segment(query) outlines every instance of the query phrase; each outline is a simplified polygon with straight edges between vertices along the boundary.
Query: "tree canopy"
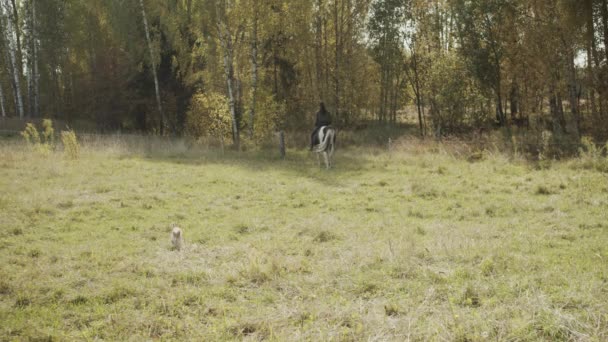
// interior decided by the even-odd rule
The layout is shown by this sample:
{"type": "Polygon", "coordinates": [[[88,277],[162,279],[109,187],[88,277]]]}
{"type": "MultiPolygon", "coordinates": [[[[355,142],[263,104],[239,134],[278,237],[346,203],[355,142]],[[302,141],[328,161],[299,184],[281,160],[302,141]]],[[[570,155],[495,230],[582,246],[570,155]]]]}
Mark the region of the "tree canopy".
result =
{"type": "Polygon", "coordinates": [[[306,1],[284,0],[134,0],[0,0],[0,103],[3,117],[37,118],[50,117],[71,123],[87,122],[97,130],[127,130],[171,134],[217,134],[200,128],[208,112],[229,120],[232,140],[238,144],[240,135],[259,140],[279,129],[309,129],[317,103],[325,102],[341,128],[374,121],[392,125],[410,121],[418,126],[421,134],[452,134],[493,126],[530,125],[578,139],[584,134],[604,138],[608,130],[608,47],[608,0],[499,0],[322,0],[306,1]],[[193,121],[200,126],[187,127],[193,121]]]}

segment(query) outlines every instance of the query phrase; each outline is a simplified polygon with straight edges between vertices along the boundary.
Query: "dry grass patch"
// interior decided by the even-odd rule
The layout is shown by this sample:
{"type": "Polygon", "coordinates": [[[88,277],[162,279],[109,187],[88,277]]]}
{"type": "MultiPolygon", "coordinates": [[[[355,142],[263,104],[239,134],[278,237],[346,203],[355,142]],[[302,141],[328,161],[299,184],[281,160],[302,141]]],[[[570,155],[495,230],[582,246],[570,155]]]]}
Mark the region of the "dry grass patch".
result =
{"type": "Polygon", "coordinates": [[[459,142],[395,141],[390,152],[379,148],[339,149],[334,171],[319,170],[313,157],[302,151],[289,150],[285,162],[262,151],[220,153],[204,146],[190,146],[185,141],[119,136],[110,139],[82,136],[79,160],[66,160],[57,151],[42,156],[12,141],[0,142],[0,223],[4,228],[0,233],[0,335],[9,339],[214,340],[608,340],[608,308],[605,303],[607,267],[608,180],[602,170],[572,161],[554,161],[542,168],[499,153],[489,145],[480,150],[483,157],[468,161],[477,151],[459,142]],[[169,236],[171,222],[183,228],[187,246],[181,251],[172,251],[169,236]]]}

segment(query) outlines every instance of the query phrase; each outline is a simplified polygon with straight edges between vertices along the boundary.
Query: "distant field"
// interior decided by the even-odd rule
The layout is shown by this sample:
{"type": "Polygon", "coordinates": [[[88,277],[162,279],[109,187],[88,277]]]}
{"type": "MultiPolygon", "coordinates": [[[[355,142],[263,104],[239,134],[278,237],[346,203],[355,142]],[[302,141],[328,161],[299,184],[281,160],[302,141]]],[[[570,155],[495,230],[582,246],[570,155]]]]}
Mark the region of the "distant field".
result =
{"type": "Polygon", "coordinates": [[[489,152],[471,157],[440,146],[398,146],[391,152],[379,149],[338,149],[335,170],[319,170],[315,159],[302,150],[288,150],[288,160],[280,161],[269,152],[253,151],[220,155],[217,151],[189,150],[185,146],[137,145],[109,141],[86,145],[78,161],[65,160],[60,150],[45,157],[12,140],[0,140],[0,340],[228,340],[391,341],[420,340],[461,341],[496,340],[608,340],[608,176],[582,160],[535,164],[489,152]],[[176,223],[185,230],[186,251],[172,251],[169,239],[170,223],[176,223]]]}

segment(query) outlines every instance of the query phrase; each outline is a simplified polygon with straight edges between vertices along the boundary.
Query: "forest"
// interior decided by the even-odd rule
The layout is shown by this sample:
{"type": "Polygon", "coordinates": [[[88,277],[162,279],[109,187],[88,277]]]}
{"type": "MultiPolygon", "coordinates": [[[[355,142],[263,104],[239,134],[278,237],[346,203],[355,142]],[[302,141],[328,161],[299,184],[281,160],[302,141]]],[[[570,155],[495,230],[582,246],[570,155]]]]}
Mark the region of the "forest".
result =
{"type": "Polygon", "coordinates": [[[608,37],[608,0],[0,0],[0,341],[608,341],[608,37]],[[322,102],[331,114],[332,124],[311,135],[316,123],[322,102]]]}
{"type": "Polygon", "coordinates": [[[279,130],[310,130],[320,101],[326,103],[338,128],[355,129],[377,124],[395,126],[409,123],[420,136],[445,136],[500,129],[511,135],[515,129],[529,129],[538,136],[548,130],[554,143],[575,147],[585,135],[603,143],[608,133],[608,0],[248,0],[0,0],[0,102],[2,119],[23,121],[49,117],[68,126],[98,132],[119,131],[197,137],[212,135],[228,139],[237,146],[242,139],[255,143],[263,141],[279,130]]]}

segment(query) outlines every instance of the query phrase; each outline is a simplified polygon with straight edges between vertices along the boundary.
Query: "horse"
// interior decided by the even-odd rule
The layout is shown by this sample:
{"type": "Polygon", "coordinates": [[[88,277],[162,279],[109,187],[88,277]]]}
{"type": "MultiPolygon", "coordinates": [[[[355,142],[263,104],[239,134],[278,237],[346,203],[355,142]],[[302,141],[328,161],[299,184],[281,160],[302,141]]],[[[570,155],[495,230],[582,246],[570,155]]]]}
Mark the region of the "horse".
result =
{"type": "Polygon", "coordinates": [[[336,131],[333,127],[329,126],[321,126],[313,136],[313,147],[312,151],[317,153],[317,158],[319,166],[321,166],[320,158],[319,155],[322,154],[324,158],[326,169],[328,169],[333,165],[332,160],[335,149],[336,135],[336,131]]]}

